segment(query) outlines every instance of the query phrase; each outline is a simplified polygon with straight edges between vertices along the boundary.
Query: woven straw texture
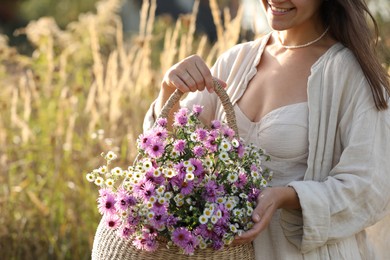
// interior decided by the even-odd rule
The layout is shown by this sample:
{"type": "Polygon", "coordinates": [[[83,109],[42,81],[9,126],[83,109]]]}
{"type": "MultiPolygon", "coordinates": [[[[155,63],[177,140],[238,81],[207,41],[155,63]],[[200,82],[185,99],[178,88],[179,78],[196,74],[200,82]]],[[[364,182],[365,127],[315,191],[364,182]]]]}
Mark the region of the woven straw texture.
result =
{"type": "MultiPolygon", "coordinates": [[[[106,228],[104,220],[101,220],[95,235],[92,253],[92,260],[106,260],[110,259],[133,260],[168,260],[172,259],[177,260],[191,259],[232,260],[251,260],[255,259],[254,250],[252,243],[234,246],[226,246],[221,250],[216,250],[209,248],[202,250],[196,250],[194,255],[189,256],[181,253],[177,247],[166,248],[166,247],[160,244],[159,248],[154,252],[149,252],[137,249],[132,245],[130,240],[125,240],[121,238],[112,230],[106,228]]],[[[235,132],[238,137],[238,135],[235,114],[231,103],[229,97],[221,85],[214,79],[214,89],[220,100],[226,113],[227,123],[235,132]]],[[[176,90],[167,101],[161,111],[159,118],[166,118],[172,108],[180,99],[183,93],[178,90],[176,90]]]]}
{"type": "Polygon", "coordinates": [[[112,260],[116,259],[125,260],[173,260],[202,260],[208,259],[213,260],[255,260],[253,244],[248,244],[224,247],[222,250],[214,250],[209,248],[203,250],[197,249],[194,255],[190,256],[185,255],[180,252],[177,247],[172,247],[169,249],[160,244],[159,248],[154,252],[149,252],[137,249],[131,245],[131,241],[122,239],[112,230],[106,228],[103,219],[98,226],[94,241],[92,253],[92,260],[112,260]]]}

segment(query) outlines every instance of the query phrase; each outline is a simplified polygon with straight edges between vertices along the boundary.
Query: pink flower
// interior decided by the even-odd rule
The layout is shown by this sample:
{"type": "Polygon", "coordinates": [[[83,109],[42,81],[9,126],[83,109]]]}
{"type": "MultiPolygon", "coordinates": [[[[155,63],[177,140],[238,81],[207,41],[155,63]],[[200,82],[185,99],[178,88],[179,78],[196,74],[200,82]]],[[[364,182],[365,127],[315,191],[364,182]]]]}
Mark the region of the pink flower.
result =
{"type": "Polygon", "coordinates": [[[213,120],[211,123],[211,128],[214,129],[219,129],[221,126],[221,122],[217,120],[213,120]]]}
{"type": "Polygon", "coordinates": [[[172,236],[172,241],[178,246],[182,248],[184,248],[189,241],[191,237],[191,232],[186,229],[187,228],[181,227],[173,231],[172,236]]]}
{"type": "Polygon", "coordinates": [[[117,236],[118,234],[121,238],[126,239],[130,238],[130,236],[132,236],[134,234],[135,230],[135,226],[126,225],[122,227],[117,230],[117,236]]]}
{"type": "Polygon", "coordinates": [[[106,224],[107,227],[111,229],[115,229],[119,226],[120,222],[120,217],[119,219],[118,215],[110,214],[109,215],[105,215],[104,220],[106,224]]]}
{"type": "Polygon", "coordinates": [[[155,186],[151,181],[143,179],[136,185],[134,187],[133,193],[138,197],[146,201],[151,197],[155,195],[155,186]]]}
{"type": "Polygon", "coordinates": [[[156,138],[152,138],[154,139],[151,139],[145,150],[151,158],[158,158],[162,156],[164,152],[164,145],[162,141],[156,138]]]}
{"type": "Polygon", "coordinates": [[[111,193],[106,192],[104,197],[102,197],[102,196],[98,198],[98,209],[100,214],[105,215],[110,214],[108,215],[114,214],[116,213],[115,202],[116,204],[115,195],[111,193]]]}
{"type": "Polygon", "coordinates": [[[166,127],[167,125],[167,119],[165,118],[158,118],[157,120],[157,124],[162,127],[166,127]]]}
{"type": "Polygon", "coordinates": [[[174,145],[174,149],[173,147],[174,151],[175,151],[181,154],[182,153],[184,152],[186,145],[186,141],[181,139],[177,140],[176,140],[173,145],[174,145]]]}
{"type": "Polygon", "coordinates": [[[193,113],[197,116],[202,112],[203,108],[202,106],[198,105],[194,105],[192,109],[193,113]]]}
{"type": "Polygon", "coordinates": [[[180,110],[175,113],[174,118],[174,125],[181,126],[185,126],[188,122],[188,109],[186,108],[181,108],[180,110]]]}
{"type": "Polygon", "coordinates": [[[195,131],[195,132],[197,136],[197,140],[202,141],[203,141],[207,138],[207,134],[208,134],[207,130],[206,130],[202,128],[197,128],[195,131]]]}
{"type": "Polygon", "coordinates": [[[197,157],[201,157],[205,154],[205,150],[202,146],[198,145],[194,147],[193,150],[195,156],[197,157]]]}

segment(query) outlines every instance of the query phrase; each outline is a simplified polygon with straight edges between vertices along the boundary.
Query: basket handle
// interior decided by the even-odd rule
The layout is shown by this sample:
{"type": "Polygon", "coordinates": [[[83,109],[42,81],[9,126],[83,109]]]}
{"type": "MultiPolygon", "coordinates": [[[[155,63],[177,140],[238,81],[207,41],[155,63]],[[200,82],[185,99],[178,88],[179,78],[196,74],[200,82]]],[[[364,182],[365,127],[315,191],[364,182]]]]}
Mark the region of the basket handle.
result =
{"type": "MultiPolygon", "coordinates": [[[[234,130],[235,134],[238,138],[238,131],[234,109],[229,97],[224,89],[219,82],[215,79],[213,79],[214,87],[214,89],[221,102],[224,109],[226,113],[227,121],[228,126],[234,130]]],[[[163,107],[158,118],[167,118],[168,115],[173,106],[180,101],[180,99],[184,93],[177,89],[176,89],[166,102],[163,107]]]]}

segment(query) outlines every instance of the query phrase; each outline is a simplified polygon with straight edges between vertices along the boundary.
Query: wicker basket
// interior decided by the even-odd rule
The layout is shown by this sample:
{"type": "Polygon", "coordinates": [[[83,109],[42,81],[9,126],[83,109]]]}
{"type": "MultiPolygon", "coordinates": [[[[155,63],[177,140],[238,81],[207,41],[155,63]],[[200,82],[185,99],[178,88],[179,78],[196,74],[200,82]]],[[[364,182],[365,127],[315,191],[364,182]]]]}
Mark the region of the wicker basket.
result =
{"type": "MultiPolygon", "coordinates": [[[[173,260],[190,259],[241,260],[251,260],[255,259],[254,254],[254,249],[252,243],[233,246],[226,246],[221,250],[215,250],[211,248],[203,249],[196,249],[194,255],[189,256],[182,254],[175,246],[168,248],[160,244],[159,248],[154,252],[149,252],[137,249],[131,244],[131,241],[123,239],[116,234],[114,230],[107,229],[103,219],[97,229],[94,240],[92,254],[92,260],[98,260],[119,259],[126,260],[130,259],[137,260],[158,260],[165,259],[163,260],[175,259],[173,260]]],[[[221,101],[227,116],[227,124],[238,134],[234,111],[231,103],[229,97],[217,81],[214,81],[215,91],[221,101]]],[[[168,100],[164,106],[159,117],[166,118],[173,105],[179,101],[183,93],[177,90],[176,90],[168,100]]]]}

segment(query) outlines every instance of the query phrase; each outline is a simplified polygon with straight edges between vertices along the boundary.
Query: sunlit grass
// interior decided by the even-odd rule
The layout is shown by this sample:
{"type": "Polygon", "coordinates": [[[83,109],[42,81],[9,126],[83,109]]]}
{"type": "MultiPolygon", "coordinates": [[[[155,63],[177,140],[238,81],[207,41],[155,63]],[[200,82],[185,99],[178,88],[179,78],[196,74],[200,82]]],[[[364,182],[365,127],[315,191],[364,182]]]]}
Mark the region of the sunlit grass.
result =
{"type": "MultiPolygon", "coordinates": [[[[195,14],[183,16],[176,24],[167,24],[164,19],[156,20],[153,14],[155,6],[153,2],[150,7],[146,2],[143,6],[140,30],[139,34],[125,40],[120,20],[117,16],[120,0],[110,0],[97,3],[97,12],[80,15],[79,21],[69,24],[65,30],[61,30],[52,18],[43,18],[30,23],[23,32],[35,46],[32,57],[24,57],[8,46],[4,37],[0,37],[0,75],[1,80],[0,109],[0,184],[0,250],[2,259],[89,259],[95,230],[99,220],[95,199],[97,191],[85,178],[85,174],[101,163],[100,152],[114,149],[120,156],[120,163],[129,164],[135,156],[135,139],[141,131],[143,117],[152,100],[156,97],[163,72],[178,60],[196,52],[205,58],[210,65],[219,54],[236,43],[240,34],[239,23],[240,17],[217,24],[221,39],[212,46],[206,38],[194,35],[195,14]]],[[[216,11],[216,1],[211,1],[216,11]]],[[[219,12],[214,11],[217,20],[219,12]]]]}

